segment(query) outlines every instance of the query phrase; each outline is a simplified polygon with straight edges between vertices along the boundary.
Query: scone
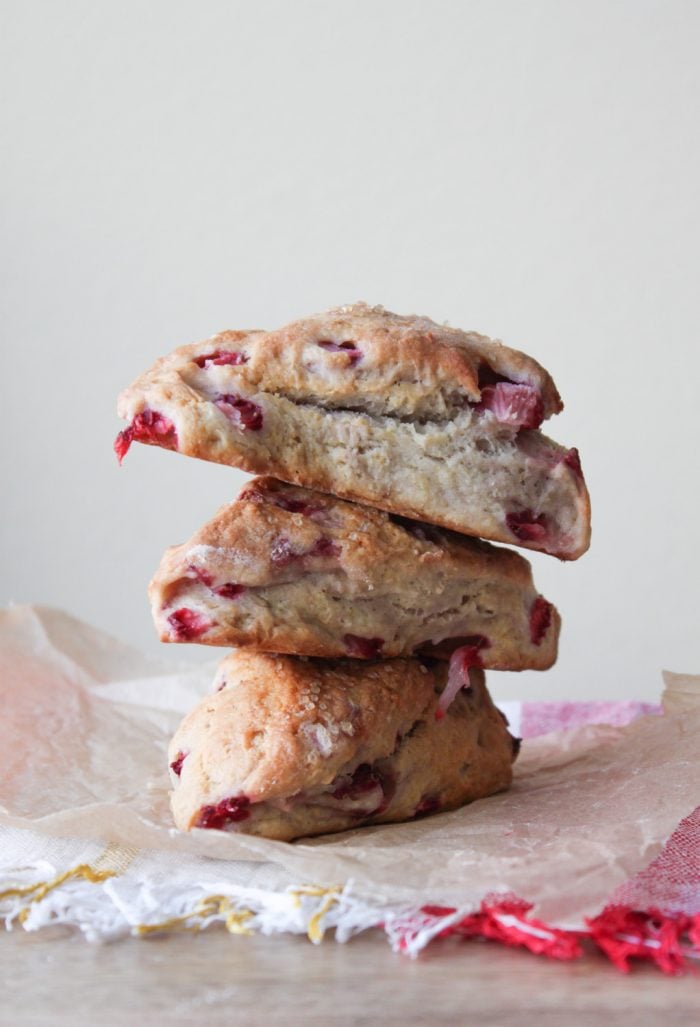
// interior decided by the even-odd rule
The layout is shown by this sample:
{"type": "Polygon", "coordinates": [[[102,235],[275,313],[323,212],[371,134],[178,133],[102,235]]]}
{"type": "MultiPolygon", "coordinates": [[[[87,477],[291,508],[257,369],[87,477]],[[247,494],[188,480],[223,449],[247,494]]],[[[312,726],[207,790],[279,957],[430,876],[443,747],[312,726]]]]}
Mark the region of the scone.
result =
{"type": "Polygon", "coordinates": [[[543,419],[561,410],[562,404],[550,375],[532,359],[485,337],[436,324],[426,318],[403,317],[359,303],[294,323],[278,331],[227,331],[201,343],[181,347],[160,360],[120,395],[119,415],[131,423],[116,439],[115,448],[120,461],[134,440],[281,479],[464,533],[575,559],[589,547],[590,505],[577,451],[561,447],[538,431],[543,419]]]}
{"type": "Polygon", "coordinates": [[[250,647],[262,651],[324,657],[390,658],[409,655],[417,650],[445,656],[462,644],[478,646],[483,666],[505,670],[546,669],[555,662],[560,622],[556,609],[535,591],[529,562],[513,551],[265,477],[247,483],[236,501],[224,507],[185,544],[167,550],[149,589],[153,615],[161,640],[250,647]]]}
{"type": "Polygon", "coordinates": [[[222,660],[215,683],[216,689],[185,718],[170,744],[169,757],[172,785],[171,803],[176,825],[185,832],[195,827],[244,832],[284,840],[342,830],[364,824],[393,822],[456,807],[509,787],[517,745],[486,690],[483,671],[472,669],[443,717],[436,716],[448,665],[411,659],[376,662],[310,660],[237,651],[222,660]]]}

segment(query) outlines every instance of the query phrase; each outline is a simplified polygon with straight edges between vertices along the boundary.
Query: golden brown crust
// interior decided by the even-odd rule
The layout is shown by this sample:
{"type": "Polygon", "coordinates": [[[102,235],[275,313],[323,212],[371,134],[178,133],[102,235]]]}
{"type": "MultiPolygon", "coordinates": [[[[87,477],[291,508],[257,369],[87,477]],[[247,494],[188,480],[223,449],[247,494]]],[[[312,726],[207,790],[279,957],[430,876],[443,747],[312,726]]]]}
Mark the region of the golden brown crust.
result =
{"type": "Polygon", "coordinates": [[[542,396],[545,418],[562,411],[562,403],[550,374],[532,358],[483,335],[440,325],[425,317],[399,315],[360,303],[301,319],[275,331],[224,331],[201,343],[183,346],[158,361],[146,376],[164,381],[172,374],[193,376],[192,361],[220,351],[238,353],[245,362],[233,366],[232,375],[243,394],[271,393],[302,402],[310,401],[334,408],[366,409],[374,413],[430,419],[448,418],[467,402],[477,403],[481,399],[480,372],[534,386],[542,396]]]}
{"type": "Polygon", "coordinates": [[[238,499],[222,509],[185,544],[167,550],[149,589],[154,618],[162,640],[228,646],[245,646],[264,651],[334,658],[349,656],[394,658],[428,647],[444,658],[467,637],[481,636],[488,645],[480,651],[484,666],[499,669],[548,669],[556,659],[559,619],[556,610],[536,593],[529,563],[516,552],[411,521],[268,478],[258,478],[245,485],[238,499]],[[178,614],[184,609],[198,614],[197,634],[187,632],[178,614]]]}
{"type": "Polygon", "coordinates": [[[409,819],[418,813],[449,809],[509,786],[514,749],[503,720],[488,696],[481,671],[473,671],[469,690],[460,692],[441,721],[436,720],[436,704],[446,678],[444,665],[425,666],[417,660],[398,660],[367,664],[356,661],[314,661],[236,651],[221,663],[215,684],[218,689],[186,717],[170,744],[169,761],[174,766],[172,803],[176,824],[185,831],[197,826],[219,827],[287,839],[372,823],[409,819]],[[241,819],[215,816],[222,802],[232,799],[245,807],[241,819]],[[363,773],[371,788],[357,788],[363,773]]]}

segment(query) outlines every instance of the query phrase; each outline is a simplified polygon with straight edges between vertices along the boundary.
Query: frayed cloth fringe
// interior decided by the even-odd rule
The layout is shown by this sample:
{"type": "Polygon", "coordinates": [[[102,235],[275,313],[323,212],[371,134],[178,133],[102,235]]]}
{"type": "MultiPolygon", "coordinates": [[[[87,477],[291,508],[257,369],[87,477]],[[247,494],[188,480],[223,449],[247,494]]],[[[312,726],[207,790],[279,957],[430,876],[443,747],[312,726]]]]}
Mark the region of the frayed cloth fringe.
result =
{"type": "Polygon", "coordinates": [[[175,931],[201,931],[219,922],[232,934],[305,934],[318,945],[331,929],[340,943],[370,928],[383,929],[394,951],[414,957],[439,938],[485,939],[557,960],[572,960],[582,956],[584,940],[593,943],[621,972],[629,972],[631,959],[649,960],[667,975],[679,974],[700,957],[700,917],[635,911],[620,905],[607,907],[581,930],[561,929],[530,916],[531,904],[511,895],[488,895],[477,911],[430,905],[414,908],[373,906],[354,893],[352,882],[334,887],[300,886],[278,891],[223,885],[214,894],[195,884],[184,892],[169,894],[161,887],[155,895],[147,884],[135,882],[129,887],[117,887],[120,875],[82,864],[59,874],[50,864],[42,863],[4,873],[0,881],[0,915],[9,931],[16,925],[32,932],[57,923],[80,929],[89,941],[109,942],[129,935],[141,937],[175,931]]]}

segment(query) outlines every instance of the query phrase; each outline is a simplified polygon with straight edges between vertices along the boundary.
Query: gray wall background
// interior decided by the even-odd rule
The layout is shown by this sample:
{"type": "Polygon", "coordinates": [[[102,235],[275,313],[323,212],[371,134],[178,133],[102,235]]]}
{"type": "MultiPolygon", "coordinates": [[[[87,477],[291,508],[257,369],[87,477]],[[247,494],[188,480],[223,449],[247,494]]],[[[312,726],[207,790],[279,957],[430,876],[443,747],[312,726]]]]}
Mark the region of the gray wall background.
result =
{"type": "MultiPolygon", "coordinates": [[[[700,4],[678,0],[419,2],[415,0],[127,2],[21,0],[0,5],[2,95],[3,507],[2,599],[55,604],[153,653],[157,649],[144,590],[165,546],[182,541],[238,489],[241,474],[137,445],[120,471],[112,455],[116,393],[164,351],[227,327],[275,327],[296,316],[360,298],[491,334],[538,357],[555,375],[568,409],[550,428],[555,438],[580,448],[594,503],[594,538],[591,553],[573,566],[534,556],[535,578],[565,618],[559,665],[549,674],[493,675],[493,688],[501,697],[654,697],[661,667],[698,671],[698,470],[698,240],[700,233],[698,112],[700,4]]],[[[212,650],[178,647],[172,657],[209,661],[212,650]]]]}

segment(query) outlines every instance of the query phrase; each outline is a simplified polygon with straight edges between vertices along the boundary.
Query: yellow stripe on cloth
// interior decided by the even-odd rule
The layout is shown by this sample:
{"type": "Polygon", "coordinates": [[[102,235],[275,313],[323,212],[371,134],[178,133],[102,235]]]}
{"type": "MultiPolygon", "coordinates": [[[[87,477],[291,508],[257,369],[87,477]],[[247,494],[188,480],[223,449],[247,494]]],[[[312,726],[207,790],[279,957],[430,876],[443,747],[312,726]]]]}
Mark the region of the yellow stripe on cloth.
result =
{"type": "MultiPolygon", "coordinates": [[[[82,879],[95,885],[125,872],[139,851],[109,844],[94,864],[79,864],[48,881],[40,881],[33,884],[13,887],[0,892],[0,901],[13,898],[26,898],[29,902],[16,914],[19,922],[24,924],[31,912],[31,906],[40,903],[48,894],[68,881],[82,879]]],[[[248,923],[255,915],[252,910],[234,907],[229,897],[221,895],[205,896],[191,912],[156,923],[135,925],[132,932],[141,937],[171,930],[181,930],[199,932],[202,928],[202,921],[215,917],[222,917],[228,933],[239,935],[249,935],[254,934],[248,923]]],[[[323,887],[310,885],[288,890],[295,906],[301,908],[303,897],[317,897],[323,900],[308,922],[307,933],[310,941],[317,944],[323,940],[325,930],[322,924],[323,918],[338,900],[343,890],[342,886],[323,887]]]]}
{"type": "Polygon", "coordinates": [[[218,895],[204,897],[194,910],[186,914],[153,924],[140,924],[133,928],[138,937],[169,930],[181,930],[197,932],[201,931],[201,923],[188,924],[188,921],[195,919],[204,920],[208,918],[225,914],[224,923],[229,933],[241,935],[252,935],[252,931],[245,923],[254,915],[251,910],[234,908],[229,897],[218,895]]]}
{"type": "Polygon", "coordinates": [[[19,911],[18,918],[20,923],[24,923],[31,912],[30,906],[43,900],[48,893],[57,888],[69,880],[76,879],[82,879],[94,883],[100,883],[107,879],[116,875],[117,871],[109,869],[99,870],[95,869],[88,864],[81,864],[61,874],[52,880],[8,889],[0,892],[0,901],[8,898],[27,897],[30,903],[19,911]]]}
{"type": "Polygon", "coordinates": [[[293,889],[289,892],[294,898],[296,907],[301,907],[301,899],[306,896],[317,897],[324,897],[324,901],[310,919],[307,929],[309,940],[316,944],[320,943],[324,937],[325,931],[321,923],[323,918],[333,905],[339,901],[339,897],[343,890],[342,886],[337,885],[326,888],[317,886],[307,886],[293,889]]]}

